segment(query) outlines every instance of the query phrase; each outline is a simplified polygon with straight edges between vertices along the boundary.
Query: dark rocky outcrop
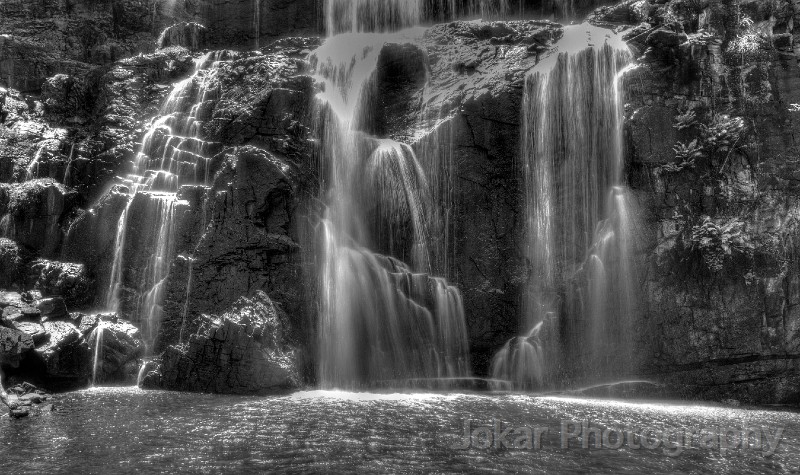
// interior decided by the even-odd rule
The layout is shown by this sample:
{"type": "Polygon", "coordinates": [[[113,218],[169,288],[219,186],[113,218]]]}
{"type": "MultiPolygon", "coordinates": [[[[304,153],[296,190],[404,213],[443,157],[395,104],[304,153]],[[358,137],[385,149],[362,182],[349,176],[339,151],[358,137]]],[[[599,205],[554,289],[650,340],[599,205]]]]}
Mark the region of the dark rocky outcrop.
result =
{"type": "Polygon", "coordinates": [[[11,366],[19,366],[21,360],[27,352],[33,349],[34,345],[34,340],[30,335],[15,328],[0,327],[0,351],[2,351],[2,358],[3,364],[11,366]]]}
{"type": "Polygon", "coordinates": [[[9,400],[9,416],[13,418],[23,418],[33,415],[35,416],[47,414],[55,410],[55,406],[52,402],[52,396],[45,391],[36,387],[29,383],[21,383],[8,388],[9,400]]]}
{"type": "Polygon", "coordinates": [[[99,315],[97,316],[83,316],[80,323],[79,330],[84,334],[93,354],[91,372],[92,383],[100,385],[115,384],[135,384],[138,375],[145,349],[139,329],[130,323],[117,318],[113,315],[99,315]]]}
{"type": "Polygon", "coordinates": [[[489,23],[456,22],[432,27],[426,34],[422,44],[427,52],[430,71],[419,113],[426,128],[414,131],[395,131],[396,136],[417,136],[414,147],[424,163],[431,163],[430,176],[442,177],[445,192],[439,197],[445,209],[455,210],[446,223],[446,235],[452,236],[453,242],[444,244],[450,253],[449,268],[440,271],[457,283],[463,294],[474,370],[481,375],[487,374],[490,358],[517,329],[518,319],[508,317],[520,313],[521,293],[528,272],[520,244],[524,225],[518,163],[523,85],[526,72],[547,55],[562,33],[560,25],[544,21],[489,23]]]}
{"type": "Polygon", "coordinates": [[[12,381],[29,381],[50,389],[58,390],[71,389],[85,386],[91,382],[106,384],[135,383],[145,348],[137,327],[113,314],[93,314],[69,313],[64,300],[60,297],[42,298],[37,292],[21,293],[0,291],[0,307],[2,314],[0,321],[0,362],[6,375],[12,381]]]}
{"type": "MultiPolygon", "coordinates": [[[[120,316],[134,320],[131,324],[89,311],[105,302],[118,219],[128,203],[128,189],[115,178],[126,173],[147,125],[176,81],[187,77],[202,49],[210,45],[240,48],[215,67],[202,135],[212,146],[209,187],[186,185],[179,193],[176,251],[165,286],[164,319],[156,349],[165,353],[144,381],[151,387],[227,392],[258,392],[297,385],[312,369],[304,356],[315,340],[313,290],[307,287],[313,243],[308,230],[321,180],[315,138],[314,84],[306,58],[320,39],[289,37],[267,45],[267,39],[318,31],[317,1],[261,0],[259,13],[251,0],[138,1],[0,0],[0,255],[0,287],[33,292],[0,295],[0,347],[10,376],[35,375],[67,388],[88,384],[98,325],[103,325],[101,380],[129,382],[144,349],[131,309],[137,296],[128,292],[120,316]],[[237,301],[262,289],[287,313],[279,312],[265,295],[237,301]]],[[[800,326],[800,270],[795,237],[800,216],[796,144],[800,90],[796,47],[800,9],[794,1],[739,0],[736,14],[722,2],[624,0],[599,9],[589,18],[597,24],[624,30],[638,66],[626,75],[626,172],[642,213],[643,311],[636,323],[639,377],[660,381],[682,396],[764,403],[800,401],[798,330],[800,326]]],[[[411,143],[431,179],[432,194],[448,213],[430,244],[443,252],[435,274],[447,276],[463,292],[475,374],[486,375],[490,356],[516,333],[524,286],[531,274],[521,249],[523,222],[519,162],[520,114],[525,76],[536,63],[552,54],[563,27],[547,21],[455,22],[432,26],[419,41],[384,45],[374,79],[368,133],[411,143]]],[[[140,248],[125,257],[131,264],[124,286],[132,290],[144,267],[140,248]]],[[[132,220],[130,237],[145,247],[153,232],[144,220],[132,220]]],[[[527,2],[526,9],[560,16],[562,2],[527,2]]],[[[579,13],[596,3],[580,0],[572,3],[579,13]]],[[[131,213],[140,217],[144,206],[134,200],[131,213]]],[[[577,371],[569,381],[592,378],[577,371]]]]}
{"type": "Polygon", "coordinates": [[[67,306],[77,306],[89,304],[94,298],[94,282],[89,274],[85,264],[70,263],[38,259],[30,264],[26,281],[26,286],[37,290],[45,297],[61,297],[67,306]]]}
{"type": "Polygon", "coordinates": [[[644,286],[645,310],[637,324],[637,344],[642,376],[662,381],[683,397],[710,399],[730,398],[750,403],[778,402],[795,403],[800,399],[797,297],[794,290],[799,280],[796,241],[798,208],[793,153],[798,124],[791,105],[800,101],[797,58],[793,48],[797,7],[793,2],[741,1],[734,10],[721,2],[665,2],[626,2],[619,8],[636,11],[626,16],[602,12],[600,20],[617,23],[648,22],[631,29],[627,36],[638,54],[638,67],[626,76],[628,103],[628,157],[631,184],[637,191],[642,212],[645,257],[649,270],[644,286]]]}
{"type": "Polygon", "coordinates": [[[289,337],[291,332],[286,314],[270,300],[265,293],[259,292],[252,298],[241,298],[224,314],[218,317],[206,315],[197,333],[189,336],[187,343],[169,347],[158,360],[147,365],[141,385],[146,388],[241,394],[260,394],[299,387],[301,380],[300,367],[297,350],[289,337]]]}

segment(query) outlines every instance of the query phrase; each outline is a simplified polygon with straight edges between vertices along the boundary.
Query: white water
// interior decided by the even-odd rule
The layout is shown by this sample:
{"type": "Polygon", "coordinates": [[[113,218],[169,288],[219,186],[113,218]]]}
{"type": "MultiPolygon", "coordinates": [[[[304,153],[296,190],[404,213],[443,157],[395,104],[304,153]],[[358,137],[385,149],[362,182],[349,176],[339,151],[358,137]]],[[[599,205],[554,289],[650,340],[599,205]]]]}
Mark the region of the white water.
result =
{"type": "Polygon", "coordinates": [[[261,0],[252,0],[253,4],[253,20],[254,42],[254,49],[257,50],[260,48],[261,22],[261,0]]]}
{"type": "MultiPolygon", "coordinates": [[[[375,384],[402,385],[410,378],[449,378],[469,375],[467,338],[460,292],[443,279],[430,276],[429,227],[434,205],[430,198],[424,168],[408,145],[387,139],[370,137],[359,131],[359,126],[368,116],[371,104],[365,101],[377,64],[380,50],[387,41],[412,41],[425,31],[418,29],[389,34],[345,33],[331,37],[310,58],[325,89],[318,97],[325,119],[321,129],[324,167],[328,170],[324,215],[318,228],[322,243],[320,260],[320,334],[319,379],[323,388],[351,388],[375,384]],[[408,264],[376,252],[402,257],[408,264]]],[[[402,25],[413,21],[414,9],[397,12],[410,4],[375,2],[371,7],[388,6],[390,10],[372,13],[368,25],[402,25]]],[[[341,28],[358,32],[365,29],[354,20],[341,28]]],[[[346,2],[333,2],[328,8],[337,8],[346,2]]],[[[361,2],[348,2],[352,8],[361,8],[361,2]]]]}
{"type": "Polygon", "coordinates": [[[100,320],[90,336],[90,341],[93,341],[93,352],[92,375],[92,387],[96,386],[98,381],[97,378],[101,365],[103,356],[102,349],[102,345],[104,329],[103,323],[100,320]]]}
{"type": "Polygon", "coordinates": [[[214,52],[205,55],[195,61],[195,68],[191,76],[175,85],[145,134],[131,173],[121,180],[121,189],[127,189],[128,202],[118,221],[114,257],[105,300],[108,310],[130,312],[142,329],[147,355],[152,354],[163,315],[162,305],[171,263],[174,258],[177,207],[188,205],[177,198],[177,193],[183,184],[199,184],[208,186],[210,178],[210,158],[208,150],[212,144],[202,140],[202,126],[208,103],[217,96],[213,80],[218,62],[226,58],[227,52],[214,52]],[[141,222],[150,223],[152,234],[146,246],[141,242],[131,242],[128,238],[129,229],[139,226],[141,222]],[[125,259],[145,260],[139,276],[126,276],[126,270],[132,264],[125,259]]]}
{"type": "Polygon", "coordinates": [[[517,9],[509,0],[325,0],[325,27],[329,36],[345,33],[362,33],[366,32],[385,33],[414,27],[430,21],[448,21],[460,18],[505,19],[516,13],[517,9]]]}
{"type": "Polygon", "coordinates": [[[630,332],[635,281],[632,255],[634,219],[623,183],[623,106],[619,81],[631,55],[621,38],[606,30],[586,25],[566,28],[564,37],[557,45],[559,51],[537,65],[528,75],[524,93],[522,151],[526,191],[527,225],[526,256],[530,264],[532,275],[527,293],[525,316],[520,323],[527,335],[507,344],[496,356],[493,365],[493,378],[512,381],[516,386],[527,389],[545,384],[549,371],[556,371],[566,357],[594,363],[626,360],[630,344],[626,339],[630,332]],[[560,334],[558,328],[565,306],[575,328],[568,334],[560,334]],[[560,344],[569,340],[572,354],[561,354],[560,344]],[[584,283],[570,289],[573,279],[584,283]]]}

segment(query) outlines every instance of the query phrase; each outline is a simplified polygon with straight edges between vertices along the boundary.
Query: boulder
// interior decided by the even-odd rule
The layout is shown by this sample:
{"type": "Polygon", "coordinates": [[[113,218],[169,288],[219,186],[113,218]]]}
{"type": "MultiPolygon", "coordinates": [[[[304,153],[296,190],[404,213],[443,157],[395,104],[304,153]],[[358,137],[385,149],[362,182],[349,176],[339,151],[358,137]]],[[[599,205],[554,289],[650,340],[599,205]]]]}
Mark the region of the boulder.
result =
{"type": "Polygon", "coordinates": [[[47,341],[48,335],[45,330],[43,325],[37,322],[21,320],[16,320],[11,322],[10,327],[27,334],[32,338],[35,345],[39,345],[47,341]]]}
{"type": "Polygon", "coordinates": [[[38,300],[34,303],[41,313],[41,316],[44,321],[60,320],[69,318],[69,314],[64,299],[60,297],[51,297],[38,300]]]}
{"type": "Polygon", "coordinates": [[[26,354],[28,352],[34,348],[34,342],[32,337],[26,333],[16,329],[4,327],[0,327],[0,363],[13,367],[17,367],[26,354]]]}
{"type": "Polygon", "coordinates": [[[29,299],[26,299],[26,296],[15,292],[2,292],[0,295],[0,308],[2,308],[2,313],[0,317],[0,321],[7,326],[14,321],[30,321],[37,322],[41,320],[41,312],[36,306],[32,305],[29,299]]]}
{"type": "MultiPolygon", "coordinates": [[[[8,288],[18,284],[22,273],[22,269],[24,261],[24,252],[14,241],[4,238],[0,238],[0,287],[8,288]]],[[[0,231],[2,228],[2,223],[0,223],[0,231]]]]}
{"type": "Polygon", "coordinates": [[[46,377],[56,380],[85,381],[90,373],[92,355],[88,345],[76,327],[71,323],[60,321],[46,321],[43,325],[49,337],[46,343],[36,348],[35,352],[41,359],[45,366],[46,377]]]}
{"type": "Polygon", "coordinates": [[[44,297],[60,296],[68,306],[89,304],[93,298],[94,283],[85,264],[62,262],[40,259],[33,262],[30,266],[27,279],[28,286],[32,286],[41,292],[44,297]]]}
{"type": "Polygon", "coordinates": [[[92,365],[93,379],[94,384],[127,382],[133,384],[136,380],[139,365],[138,360],[144,353],[145,347],[138,329],[130,323],[121,320],[113,321],[107,321],[99,320],[99,323],[86,338],[91,349],[96,358],[92,365]]]}
{"type": "MultiPolygon", "coordinates": [[[[60,244],[62,235],[60,224],[63,216],[74,208],[77,194],[49,178],[43,178],[12,184],[0,184],[3,190],[0,194],[0,218],[4,220],[5,235],[21,245],[32,249],[45,256],[53,254],[60,244]]],[[[32,157],[31,162],[38,159],[32,157]]]]}
{"type": "Polygon", "coordinates": [[[276,307],[265,293],[260,291],[252,298],[240,298],[229,311],[219,317],[207,316],[197,334],[193,334],[185,344],[168,347],[159,360],[147,367],[142,383],[143,388],[238,394],[258,394],[298,387],[300,378],[297,360],[298,353],[290,339],[287,318],[283,311],[276,307]]]}
{"type": "Polygon", "coordinates": [[[10,410],[8,415],[13,418],[20,418],[27,417],[31,415],[42,415],[54,411],[54,405],[49,402],[53,396],[29,383],[25,382],[8,388],[10,410]]]}

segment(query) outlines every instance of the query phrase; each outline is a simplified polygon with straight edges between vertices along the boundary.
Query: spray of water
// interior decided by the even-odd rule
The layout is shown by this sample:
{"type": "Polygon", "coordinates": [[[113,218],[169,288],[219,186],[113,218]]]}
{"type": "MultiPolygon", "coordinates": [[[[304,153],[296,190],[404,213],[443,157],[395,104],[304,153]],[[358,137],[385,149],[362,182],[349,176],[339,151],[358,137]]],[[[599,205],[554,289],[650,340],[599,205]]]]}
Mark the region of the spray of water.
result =
{"type": "Polygon", "coordinates": [[[623,183],[623,114],[620,79],[631,56],[622,39],[606,30],[586,25],[567,27],[563,38],[557,45],[558,51],[539,63],[527,76],[524,94],[522,134],[522,162],[526,191],[527,224],[526,254],[531,273],[522,328],[534,328],[526,337],[512,340],[496,355],[493,365],[493,378],[509,380],[520,389],[541,388],[550,373],[555,373],[565,355],[559,355],[559,343],[565,338],[587,348],[588,361],[600,360],[612,350],[619,355],[621,346],[630,345],[625,339],[630,332],[635,271],[632,261],[634,217],[623,183]],[[579,322],[569,335],[561,335],[555,323],[565,314],[579,322]]]}

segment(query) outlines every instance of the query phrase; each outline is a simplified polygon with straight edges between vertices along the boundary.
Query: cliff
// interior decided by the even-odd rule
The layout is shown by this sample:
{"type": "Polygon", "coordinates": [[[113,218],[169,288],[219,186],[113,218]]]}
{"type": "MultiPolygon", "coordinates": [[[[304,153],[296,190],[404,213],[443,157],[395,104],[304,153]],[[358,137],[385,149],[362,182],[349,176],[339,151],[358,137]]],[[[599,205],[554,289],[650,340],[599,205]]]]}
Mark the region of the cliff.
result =
{"type": "MultiPolygon", "coordinates": [[[[144,134],[177,81],[191,79],[203,50],[228,48],[203,72],[202,128],[208,185],[182,186],[178,192],[175,248],[164,285],[163,315],[153,350],[183,361],[204,344],[195,332],[209,333],[209,315],[222,315],[241,298],[263,291],[287,313],[281,326],[296,347],[303,379],[313,383],[316,333],[314,218],[319,216],[325,164],[319,163],[317,94],[323,89],[307,58],[319,44],[318,5],[313,1],[51,2],[47,5],[4,0],[0,10],[0,287],[41,293],[14,308],[25,309],[40,298],[62,297],[70,312],[76,362],[89,359],[90,335],[73,315],[102,307],[113,267],[118,222],[124,211],[135,217],[129,220],[118,318],[136,322],[137,286],[145,273],[155,233],[142,197],[126,204],[130,186],[121,179],[140,148],[144,134]],[[181,26],[155,47],[162,30],[175,22],[196,22],[204,28],[181,26]],[[189,340],[182,356],[171,346],[189,340]]],[[[587,374],[567,360],[564,378],[571,386],[614,376],[646,378],[664,383],[681,397],[796,404],[799,391],[798,342],[800,279],[795,242],[798,215],[795,137],[800,89],[794,22],[800,12],[792,1],[624,1],[593,11],[590,22],[622,32],[635,57],[625,77],[625,175],[639,210],[637,259],[643,272],[633,348],[639,366],[634,374],[587,374]]],[[[410,144],[427,169],[433,191],[444,212],[431,246],[440,250],[436,268],[462,292],[474,374],[487,376],[491,357],[519,331],[525,289],[531,274],[523,249],[524,205],[520,153],[523,89],[529,70],[550,56],[563,33],[563,25],[547,20],[456,22],[432,25],[419,40],[382,45],[373,79],[370,118],[364,132],[410,144]]],[[[13,362],[39,351],[38,334],[59,335],[34,316],[24,329],[4,322],[1,343],[13,362]]],[[[39,364],[5,369],[16,375],[46,371],[39,364]]],[[[71,384],[86,384],[90,373],[85,369],[71,374],[71,384]]],[[[107,373],[131,377],[120,359],[107,373]]],[[[126,352],[139,359],[141,348],[126,352]]]]}

